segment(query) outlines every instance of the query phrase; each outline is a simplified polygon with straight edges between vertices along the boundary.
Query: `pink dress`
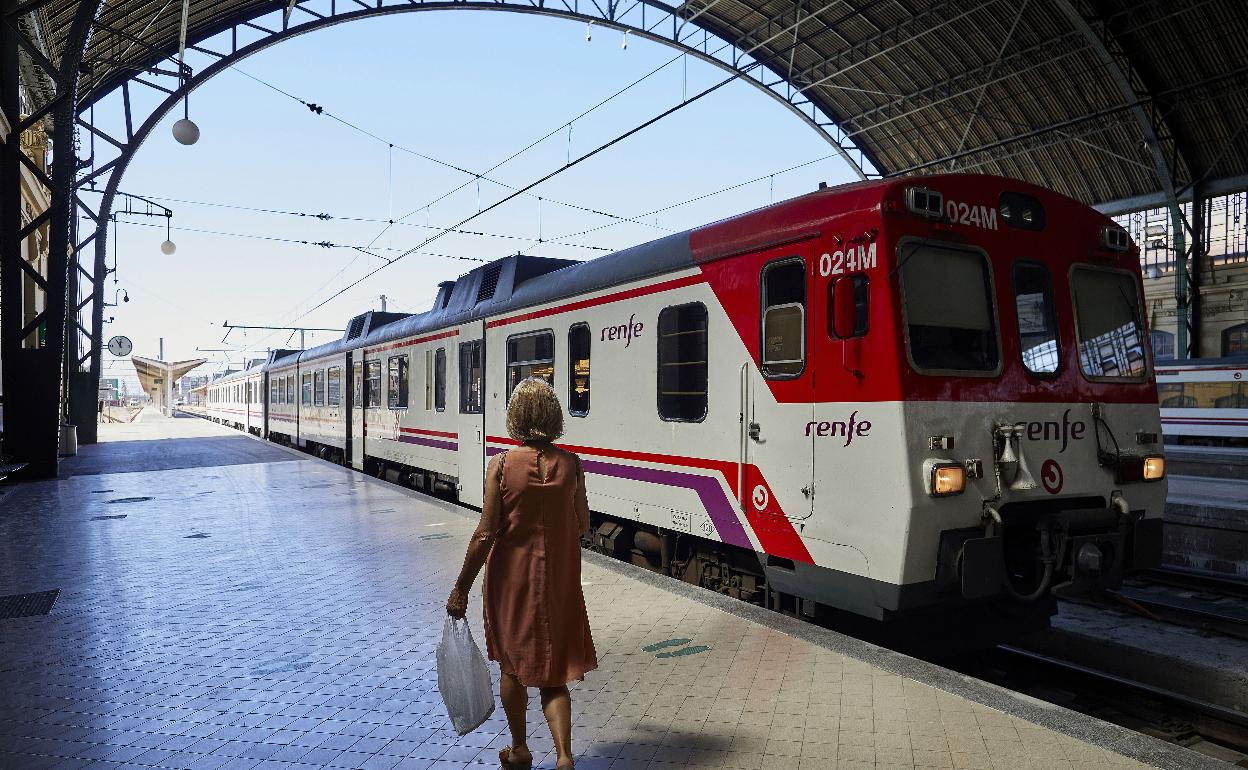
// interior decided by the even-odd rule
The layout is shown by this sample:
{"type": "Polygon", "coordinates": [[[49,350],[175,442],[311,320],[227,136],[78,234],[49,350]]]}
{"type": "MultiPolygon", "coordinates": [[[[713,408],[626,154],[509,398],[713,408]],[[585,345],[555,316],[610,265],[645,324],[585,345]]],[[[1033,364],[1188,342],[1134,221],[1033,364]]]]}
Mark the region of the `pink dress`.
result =
{"type": "Polygon", "coordinates": [[[579,679],[598,666],[582,590],[580,532],[588,527],[589,515],[580,458],[549,443],[526,444],[499,455],[489,467],[483,515],[497,536],[486,563],[483,606],[488,657],[498,662],[503,672],[514,675],[526,687],[557,687],[579,679]]]}

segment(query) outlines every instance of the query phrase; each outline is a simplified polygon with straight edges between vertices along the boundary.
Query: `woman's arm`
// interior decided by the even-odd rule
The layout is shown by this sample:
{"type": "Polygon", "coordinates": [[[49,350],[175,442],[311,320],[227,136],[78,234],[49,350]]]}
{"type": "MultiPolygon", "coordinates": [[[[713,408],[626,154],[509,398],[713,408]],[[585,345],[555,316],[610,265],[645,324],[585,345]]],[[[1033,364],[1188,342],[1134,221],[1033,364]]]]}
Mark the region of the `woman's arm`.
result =
{"type": "Polygon", "coordinates": [[[462,569],[448,599],[447,611],[452,617],[462,618],[466,611],[468,594],[487,558],[495,541],[501,514],[502,497],[500,480],[502,455],[497,455],[487,467],[482,514],[480,521],[470,540],[462,569]]]}
{"type": "Polygon", "coordinates": [[[590,514],[587,497],[583,468],[579,456],[577,462],[577,489],[575,499],[576,512],[580,531],[583,537],[588,537],[590,529],[590,514]]]}

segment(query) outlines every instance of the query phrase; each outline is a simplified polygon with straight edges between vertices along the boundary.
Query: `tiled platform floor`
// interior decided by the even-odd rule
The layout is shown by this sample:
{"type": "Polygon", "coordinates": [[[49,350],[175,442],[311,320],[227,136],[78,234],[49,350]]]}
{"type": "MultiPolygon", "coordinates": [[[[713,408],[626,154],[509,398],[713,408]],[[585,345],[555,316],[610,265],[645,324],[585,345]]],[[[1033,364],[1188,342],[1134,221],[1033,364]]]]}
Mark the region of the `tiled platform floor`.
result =
{"type": "MultiPolygon", "coordinates": [[[[324,463],[264,447],[268,461],[146,471],[118,463],[117,471],[9,488],[0,499],[0,594],[61,589],[49,616],[0,621],[0,768],[164,767],[210,769],[337,767],[376,770],[451,770],[479,763],[497,766],[496,747],[507,743],[501,706],[483,728],[461,739],[448,729],[436,687],[434,658],[446,594],[475,521],[473,514],[324,463]]],[[[585,589],[602,667],[573,691],[578,770],[684,768],[918,768],[1075,769],[1145,767],[1093,740],[1161,766],[1200,766],[1204,760],[1188,752],[975,683],[895,654],[592,556],[586,556],[585,589]],[[674,638],[690,641],[647,651],[648,646],[674,638]],[[910,678],[931,676],[943,689],[910,678]]],[[[233,435],[202,422],[148,420],[104,435],[134,441],[176,434],[151,456],[210,455],[214,435],[233,435]]],[[[533,748],[549,769],[551,743],[532,700],[533,748]]],[[[469,610],[480,639],[479,594],[469,610]]],[[[102,445],[84,448],[84,459],[113,450],[102,445]]]]}

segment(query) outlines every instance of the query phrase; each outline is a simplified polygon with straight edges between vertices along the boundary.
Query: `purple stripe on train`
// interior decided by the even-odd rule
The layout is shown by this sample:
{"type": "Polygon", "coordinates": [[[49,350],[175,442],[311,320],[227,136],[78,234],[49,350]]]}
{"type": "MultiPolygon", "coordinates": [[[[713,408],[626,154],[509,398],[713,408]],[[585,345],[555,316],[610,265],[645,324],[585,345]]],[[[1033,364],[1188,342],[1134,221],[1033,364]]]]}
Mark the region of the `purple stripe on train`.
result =
{"type": "Polygon", "coordinates": [[[408,435],[401,435],[396,439],[390,439],[405,443],[413,444],[452,451],[457,451],[458,447],[457,442],[447,441],[408,435]]]}
{"type": "MultiPolygon", "coordinates": [[[[586,472],[667,486],[689,489],[697,494],[722,541],[729,544],[752,550],[753,546],[731,503],[717,479],[711,476],[583,459],[582,464],[586,472]]],[[[492,456],[507,450],[497,447],[487,447],[487,456],[492,456]]]]}

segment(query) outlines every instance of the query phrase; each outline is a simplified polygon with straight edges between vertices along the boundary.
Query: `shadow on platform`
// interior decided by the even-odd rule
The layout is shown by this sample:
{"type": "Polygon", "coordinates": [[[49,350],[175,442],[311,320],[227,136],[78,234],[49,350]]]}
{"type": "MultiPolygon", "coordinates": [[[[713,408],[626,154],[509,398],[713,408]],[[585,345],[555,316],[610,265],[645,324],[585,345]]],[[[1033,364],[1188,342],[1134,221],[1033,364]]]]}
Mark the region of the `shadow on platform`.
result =
{"type": "Polygon", "coordinates": [[[63,462],[63,477],[162,470],[290,461],[300,459],[297,455],[273,445],[244,436],[210,436],[148,440],[130,440],[105,442],[81,447],[78,455],[63,462]]]}

